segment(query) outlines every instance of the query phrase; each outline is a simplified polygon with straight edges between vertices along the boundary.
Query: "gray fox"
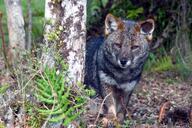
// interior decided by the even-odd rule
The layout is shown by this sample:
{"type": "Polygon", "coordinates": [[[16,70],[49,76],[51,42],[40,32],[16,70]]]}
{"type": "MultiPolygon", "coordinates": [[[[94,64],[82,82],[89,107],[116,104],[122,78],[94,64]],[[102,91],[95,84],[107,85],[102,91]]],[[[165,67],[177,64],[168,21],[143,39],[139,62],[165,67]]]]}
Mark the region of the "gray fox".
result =
{"type": "Polygon", "coordinates": [[[105,37],[100,37],[91,39],[87,42],[86,47],[85,77],[84,81],[86,85],[90,85],[94,87],[104,99],[108,94],[108,96],[105,101],[105,105],[106,115],[111,115],[121,121],[123,120],[126,112],[126,107],[130,99],[131,95],[133,91],[140,79],[144,64],[146,60],[149,53],[149,47],[152,40],[152,34],[154,30],[155,25],[153,19],[148,19],[144,21],[135,22],[135,21],[124,20],[117,18],[111,14],[107,14],[105,21],[105,37]]]}

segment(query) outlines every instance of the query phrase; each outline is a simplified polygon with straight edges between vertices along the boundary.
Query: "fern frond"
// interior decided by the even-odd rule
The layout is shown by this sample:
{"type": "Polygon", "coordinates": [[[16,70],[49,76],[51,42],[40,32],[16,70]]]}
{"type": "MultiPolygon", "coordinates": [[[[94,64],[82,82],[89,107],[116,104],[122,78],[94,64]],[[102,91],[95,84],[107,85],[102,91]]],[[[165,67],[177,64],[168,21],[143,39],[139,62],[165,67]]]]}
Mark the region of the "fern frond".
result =
{"type": "Polygon", "coordinates": [[[36,91],[37,93],[35,95],[39,101],[41,101],[47,107],[36,108],[39,113],[43,115],[47,116],[51,115],[51,117],[48,121],[55,122],[63,121],[64,126],[66,126],[72,121],[78,117],[84,110],[83,107],[86,102],[85,94],[86,94],[84,86],[77,88],[74,90],[76,88],[72,88],[72,86],[69,86],[62,73],[58,74],[56,73],[56,69],[54,68],[51,69],[46,67],[43,74],[41,74],[37,77],[35,81],[36,85],[36,91]]]}

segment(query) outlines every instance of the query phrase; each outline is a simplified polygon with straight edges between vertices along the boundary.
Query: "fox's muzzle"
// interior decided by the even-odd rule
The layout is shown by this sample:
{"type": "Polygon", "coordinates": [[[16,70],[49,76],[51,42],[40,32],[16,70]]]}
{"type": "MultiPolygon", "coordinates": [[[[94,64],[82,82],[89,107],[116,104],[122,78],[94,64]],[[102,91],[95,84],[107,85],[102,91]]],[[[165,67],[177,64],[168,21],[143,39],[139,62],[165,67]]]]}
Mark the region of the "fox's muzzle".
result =
{"type": "Polygon", "coordinates": [[[131,60],[123,59],[119,60],[118,59],[118,63],[121,68],[126,68],[131,65],[131,60]]]}

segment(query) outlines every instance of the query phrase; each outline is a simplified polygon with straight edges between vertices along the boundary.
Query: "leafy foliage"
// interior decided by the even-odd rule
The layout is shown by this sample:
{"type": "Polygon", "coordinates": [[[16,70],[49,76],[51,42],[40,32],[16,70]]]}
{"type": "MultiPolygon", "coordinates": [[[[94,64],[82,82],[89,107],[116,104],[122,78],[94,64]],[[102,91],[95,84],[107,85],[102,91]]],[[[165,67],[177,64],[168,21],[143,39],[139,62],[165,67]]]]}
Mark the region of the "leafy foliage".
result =
{"type": "Polygon", "coordinates": [[[5,85],[1,85],[0,88],[0,94],[4,94],[2,93],[6,92],[6,90],[11,86],[7,84],[3,84],[5,85]]]}
{"type": "Polygon", "coordinates": [[[36,97],[43,105],[39,108],[36,109],[40,112],[40,114],[47,116],[48,115],[50,116],[49,121],[54,122],[58,122],[63,121],[63,125],[66,126],[72,121],[76,119],[84,110],[83,107],[85,104],[87,100],[86,101],[86,96],[88,96],[89,91],[85,89],[83,85],[80,85],[76,87],[71,86],[67,80],[66,79],[67,74],[63,77],[64,72],[58,73],[58,71],[54,68],[50,68],[46,67],[43,73],[41,74],[36,78],[37,92],[36,97]]]}
{"type": "Polygon", "coordinates": [[[4,124],[0,122],[0,128],[5,128],[4,124]]]}
{"type": "Polygon", "coordinates": [[[113,2],[109,0],[89,0],[88,3],[87,9],[88,29],[94,24],[94,25],[99,23],[103,23],[104,20],[101,18],[105,18],[105,12],[106,13],[111,13],[115,15],[116,16],[124,18],[135,19],[141,14],[143,13],[143,7],[137,7],[132,4],[131,1],[124,0],[113,2]],[[107,4],[112,5],[106,8],[107,4]],[[108,4],[111,2],[113,4],[108,4]],[[103,15],[104,17],[102,17],[103,15]]]}
{"type": "Polygon", "coordinates": [[[153,54],[151,53],[149,56],[149,58],[145,65],[145,70],[152,72],[159,72],[166,71],[170,70],[174,68],[174,66],[172,62],[172,60],[170,56],[164,56],[160,58],[158,58],[153,54]]]}
{"type": "Polygon", "coordinates": [[[107,0],[104,2],[103,1],[103,5],[99,0],[90,0],[88,1],[87,12],[87,18],[88,22],[87,20],[88,25],[88,29],[90,26],[89,25],[93,24],[99,20],[100,18],[101,20],[101,10],[102,6],[106,4],[105,2],[109,1],[107,0]]]}
{"type": "Polygon", "coordinates": [[[42,124],[41,120],[42,121],[44,117],[37,113],[39,112],[35,111],[34,105],[29,102],[25,102],[25,105],[26,113],[28,117],[26,122],[29,127],[36,128],[40,128],[41,126],[41,122],[42,124]]]}
{"type": "Polygon", "coordinates": [[[126,13],[129,13],[127,14],[127,18],[134,19],[138,17],[140,13],[141,14],[142,14],[144,9],[141,7],[139,8],[135,8],[137,9],[130,10],[126,13]]]}
{"type": "Polygon", "coordinates": [[[130,128],[132,123],[131,120],[127,120],[129,119],[125,120],[123,126],[122,124],[122,128],[130,128]]]}
{"type": "Polygon", "coordinates": [[[153,67],[154,71],[158,71],[156,72],[161,71],[166,71],[172,69],[173,67],[172,61],[170,56],[165,56],[161,58],[156,60],[155,64],[154,65],[154,69],[153,67]]]}
{"type": "Polygon", "coordinates": [[[132,19],[133,20],[137,18],[138,18],[138,15],[139,17],[141,13],[142,14],[144,10],[143,7],[140,7],[136,6],[133,4],[132,3],[130,0],[122,0],[122,1],[115,4],[114,4],[110,10],[111,13],[117,16],[124,18],[132,19]]]}
{"type": "Polygon", "coordinates": [[[186,79],[190,76],[192,76],[192,71],[191,67],[192,65],[188,65],[191,64],[192,64],[192,62],[189,62],[189,64],[183,63],[181,59],[178,58],[176,66],[176,70],[180,75],[183,79],[186,79]]]}

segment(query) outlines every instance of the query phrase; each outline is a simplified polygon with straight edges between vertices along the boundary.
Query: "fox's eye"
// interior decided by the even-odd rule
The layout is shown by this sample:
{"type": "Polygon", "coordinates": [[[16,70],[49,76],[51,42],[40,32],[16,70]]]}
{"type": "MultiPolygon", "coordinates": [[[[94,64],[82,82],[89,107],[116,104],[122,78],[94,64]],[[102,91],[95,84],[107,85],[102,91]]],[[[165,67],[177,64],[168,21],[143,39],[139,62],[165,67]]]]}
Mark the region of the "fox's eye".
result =
{"type": "Polygon", "coordinates": [[[114,43],[115,47],[120,48],[121,48],[121,44],[116,43],[115,45],[114,43]]]}
{"type": "Polygon", "coordinates": [[[140,48],[140,47],[136,45],[132,45],[134,46],[131,46],[131,50],[136,50],[140,48]]]}

